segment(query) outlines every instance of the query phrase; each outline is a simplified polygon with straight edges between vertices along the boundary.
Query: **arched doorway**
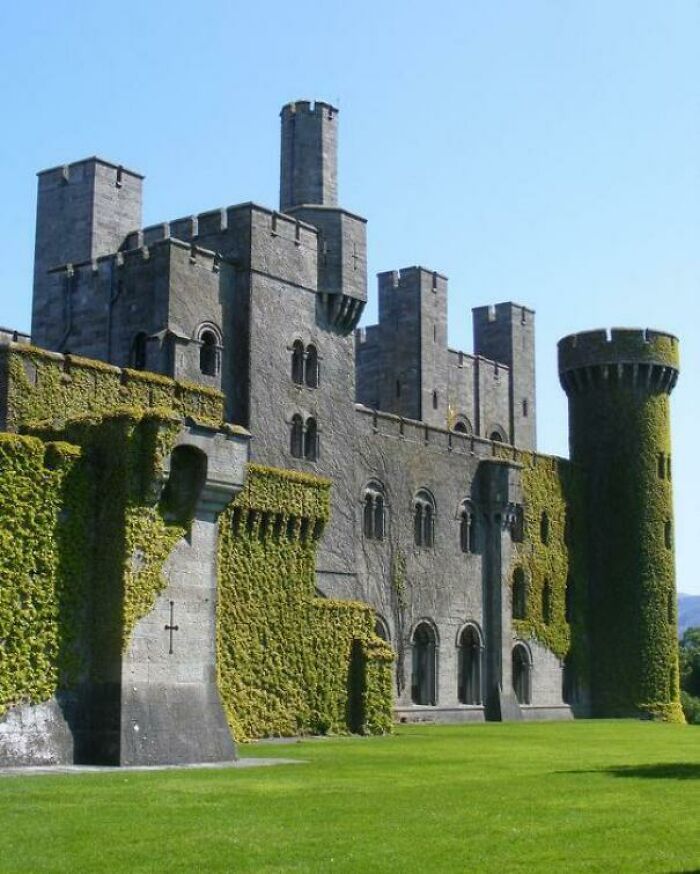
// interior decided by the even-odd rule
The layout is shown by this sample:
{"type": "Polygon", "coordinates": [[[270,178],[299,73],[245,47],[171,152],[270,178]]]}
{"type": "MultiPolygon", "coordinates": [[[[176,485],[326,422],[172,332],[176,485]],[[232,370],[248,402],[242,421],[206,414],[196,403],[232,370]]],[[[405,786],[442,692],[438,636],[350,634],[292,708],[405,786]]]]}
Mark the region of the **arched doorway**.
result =
{"type": "Polygon", "coordinates": [[[482,648],[480,635],[477,628],[473,625],[467,625],[461,632],[458,643],[458,699],[461,704],[478,705],[482,703],[481,688],[481,658],[482,648]]]}
{"type": "Polygon", "coordinates": [[[436,673],[437,637],[434,628],[427,622],[421,622],[415,629],[412,639],[412,700],[414,704],[425,705],[436,705],[436,673]]]}
{"type": "Polygon", "coordinates": [[[531,674],[532,666],[530,654],[528,650],[524,644],[518,642],[513,649],[512,656],[512,678],[513,688],[518,702],[522,705],[527,705],[531,703],[531,674]]]}

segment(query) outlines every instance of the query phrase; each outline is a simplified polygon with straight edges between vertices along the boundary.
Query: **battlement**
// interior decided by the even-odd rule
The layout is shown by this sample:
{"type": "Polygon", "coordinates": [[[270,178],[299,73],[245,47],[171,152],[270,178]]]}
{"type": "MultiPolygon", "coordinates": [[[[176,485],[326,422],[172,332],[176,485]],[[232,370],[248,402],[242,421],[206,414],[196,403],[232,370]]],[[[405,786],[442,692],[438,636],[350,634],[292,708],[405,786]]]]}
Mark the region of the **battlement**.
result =
{"type": "Polygon", "coordinates": [[[299,242],[302,230],[316,237],[318,232],[316,227],[296,217],[267,208],[251,202],[243,203],[214,209],[169,221],[162,222],[132,231],[127,235],[122,246],[122,250],[128,250],[150,245],[158,241],[173,239],[189,242],[198,238],[223,233],[233,226],[236,214],[247,211],[254,212],[259,216],[267,216],[270,234],[291,238],[299,242]]]}
{"type": "Polygon", "coordinates": [[[297,115],[317,115],[322,114],[330,120],[334,119],[337,115],[339,110],[327,102],[319,101],[301,100],[299,101],[293,101],[283,106],[281,110],[280,115],[284,120],[297,115]]]}
{"type": "Polygon", "coordinates": [[[83,176],[82,169],[88,165],[98,165],[115,170],[115,183],[121,182],[124,175],[143,180],[145,176],[135,171],[130,170],[122,165],[104,159],[97,156],[92,156],[87,158],[75,161],[68,164],[58,165],[38,172],[37,175],[40,179],[40,185],[55,182],[68,183],[77,178],[82,181],[83,176]]]}
{"type": "Polygon", "coordinates": [[[476,307],[472,308],[472,312],[475,322],[485,322],[489,323],[498,322],[505,322],[512,323],[514,315],[521,324],[525,324],[534,321],[535,311],[530,308],[524,306],[513,302],[501,302],[501,303],[476,307]]]}
{"type": "Polygon", "coordinates": [[[472,366],[477,362],[493,368],[495,374],[502,372],[508,373],[511,369],[508,365],[482,355],[476,355],[458,350],[448,348],[448,363],[450,366],[460,368],[472,366]]]}
{"type": "Polygon", "coordinates": [[[396,270],[384,271],[377,274],[377,278],[380,290],[391,288],[400,288],[415,287],[421,284],[422,280],[428,279],[432,284],[433,290],[437,290],[440,283],[447,283],[448,277],[438,272],[418,265],[414,265],[396,270]]]}
{"type": "Polygon", "coordinates": [[[155,239],[150,239],[148,243],[143,242],[137,247],[127,249],[86,261],[58,265],[50,269],[48,273],[64,273],[71,274],[77,270],[88,268],[97,271],[101,264],[112,262],[116,268],[121,268],[139,262],[144,262],[163,253],[168,253],[172,248],[186,251],[189,255],[189,260],[192,265],[198,264],[217,271],[222,260],[219,253],[174,237],[168,236],[155,239]]]}
{"type": "Polygon", "coordinates": [[[614,381],[624,381],[629,384],[642,384],[653,389],[670,392],[675,386],[679,370],[679,346],[677,337],[668,333],[650,329],[615,328],[609,331],[602,329],[583,332],[565,337],[558,342],[558,354],[560,379],[565,392],[580,391],[614,381]]]}

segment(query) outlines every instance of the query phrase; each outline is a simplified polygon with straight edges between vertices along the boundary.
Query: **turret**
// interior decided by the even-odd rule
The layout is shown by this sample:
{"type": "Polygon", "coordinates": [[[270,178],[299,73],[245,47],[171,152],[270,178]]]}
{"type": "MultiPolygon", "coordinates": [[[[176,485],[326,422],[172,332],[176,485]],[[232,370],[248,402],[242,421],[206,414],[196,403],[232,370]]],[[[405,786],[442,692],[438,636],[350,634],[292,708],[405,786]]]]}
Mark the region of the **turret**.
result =
{"type": "Polygon", "coordinates": [[[324,102],[297,101],[284,106],[281,111],[281,149],[280,210],[318,228],[318,289],[323,313],[329,327],[342,334],[349,334],[358,323],[367,299],[366,219],[338,207],[337,160],[337,109],[324,102]]]}
{"type": "Polygon", "coordinates": [[[676,601],[673,540],[672,473],[670,430],[670,395],[679,374],[678,340],[669,334],[648,330],[613,329],[609,337],[606,331],[592,331],[566,337],[559,342],[559,375],[568,397],[571,460],[582,469],[585,493],[582,504],[587,511],[589,584],[587,612],[591,704],[594,716],[652,716],[681,721],[678,674],[676,601]]]}
{"type": "Polygon", "coordinates": [[[304,205],[337,206],[337,118],[338,110],[329,104],[321,102],[300,101],[287,104],[281,109],[281,151],[280,210],[286,212],[291,208],[304,205]]]}

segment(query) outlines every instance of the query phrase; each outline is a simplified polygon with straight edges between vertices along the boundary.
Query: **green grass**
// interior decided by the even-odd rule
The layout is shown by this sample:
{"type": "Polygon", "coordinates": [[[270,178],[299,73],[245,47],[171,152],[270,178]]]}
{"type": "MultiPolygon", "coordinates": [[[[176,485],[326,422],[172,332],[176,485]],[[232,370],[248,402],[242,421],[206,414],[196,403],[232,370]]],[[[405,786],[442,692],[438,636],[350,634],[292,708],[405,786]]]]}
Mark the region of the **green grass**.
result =
{"type": "Polygon", "coordinates": [[[0,779],[0,871],[208,872],[339,871],[346,872],[517,871],[684,872],[700,870],[700,728],[637,722],[584,721],[564,724],[496,724],[455,727],[401,727],[394,737],[321,739],[288,746],[255,745],[243,748],[243,755],[301,758],[308,764],[248,770],[89,773],[0,779]]]}

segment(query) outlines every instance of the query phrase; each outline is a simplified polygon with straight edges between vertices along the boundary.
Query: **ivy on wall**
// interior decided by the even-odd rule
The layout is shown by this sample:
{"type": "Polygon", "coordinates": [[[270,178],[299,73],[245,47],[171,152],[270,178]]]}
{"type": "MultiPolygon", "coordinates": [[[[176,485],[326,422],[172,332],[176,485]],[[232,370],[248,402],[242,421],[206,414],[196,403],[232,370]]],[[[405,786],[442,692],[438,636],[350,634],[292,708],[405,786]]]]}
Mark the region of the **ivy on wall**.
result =
{"type": "Polygon", "coordinates": [[[85,634],[88,585],[86,558],[90,550],[89,500],[90,486],[78,448],[64,443],[46,443],[34,438],[0,433],[0,664],[0,714],[15,704],[42,701],[51,697],[59,687],[78,682],[85,673],[87,662],[85,634]]]}
{"type": "Polygon", "coordinates": [[[572,453],[594,473],[588,480],[587,504],[590,508],[591,542],[597,545],[591,556],[593,586],[590,605],[591,665],[594,714],[610,716],[631,716],[639,713],[672,721],[682,721],[678,677],[676,596],[672,537],[672,490],[669,476],[659,476],[659,454],[670,458],[669,395],[633,390],[623,385],[610,385],[601,392],[584,392],[574,395],[571,402],[572,453]]]}
{"type": "Polygon", "coordinates": [[[63,420],[90,412],[101,414],[120,407],[168,409],[183,418],[188,417],[205,422],[220,423],[223,416],[223,395],[215,389],[182,381],[173,380],[159,374],[118,368],[105,363],[72,355],[61,355],[29,346],[14,344],[0,349],[0,378],[5,386],[5,427],[9,430],[18,430],[29,423],[63,420]]]}
{"type": "Polygon", "coordinates": [[[366,604],[314,598],[316,540],[329,516],[329,482],[312,476],[250,465],[246,486],[221,519],[217,629],[219,685],[231,730],[237,739],[267,736],[353,731],[377,733],[391,731],[393,652],[374,632],[374,613],[366,604]]]}

